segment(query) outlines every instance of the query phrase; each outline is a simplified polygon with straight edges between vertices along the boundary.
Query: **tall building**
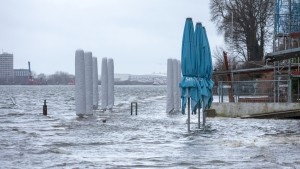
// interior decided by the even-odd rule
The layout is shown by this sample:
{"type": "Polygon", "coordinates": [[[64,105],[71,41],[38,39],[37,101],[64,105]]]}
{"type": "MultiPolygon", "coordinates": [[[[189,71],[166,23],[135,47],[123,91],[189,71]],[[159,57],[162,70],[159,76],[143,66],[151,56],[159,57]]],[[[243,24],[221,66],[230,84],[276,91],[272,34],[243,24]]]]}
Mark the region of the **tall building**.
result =
{"type": "Polygon", "coordinates": [[[0,84],[11,84],[13,81],[14,74],[13,65],[13,54],[5,53],[5,52],[1,54],[0,55],[0,84]]]}

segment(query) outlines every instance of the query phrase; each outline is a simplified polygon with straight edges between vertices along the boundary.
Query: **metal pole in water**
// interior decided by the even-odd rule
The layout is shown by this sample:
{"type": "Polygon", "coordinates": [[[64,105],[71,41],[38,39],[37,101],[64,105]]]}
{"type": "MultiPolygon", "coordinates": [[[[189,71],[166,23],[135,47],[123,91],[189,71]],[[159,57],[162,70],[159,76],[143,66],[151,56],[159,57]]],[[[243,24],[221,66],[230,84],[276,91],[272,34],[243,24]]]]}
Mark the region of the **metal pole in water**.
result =
{"type": "Polygon", "coordinates": [[[131,116],[133,113],[133,106],[132,108],[133,102],[131,102],[131,116]]]}
{"type": "Polygon", "coordinates": [[[223,99],[224,95],[223,94],[223,82],[221,80],[221,102],[222,104],[224,100],[223,99]]]}
{"type": "Polygon", "coordinates": [[[135,110],[137,116],[137,112],[138,106],[137,102],[131,102],[131,115],[133,115],[133,105],[135,105],[135,110]]]}
{"type": "Polygon", "coordinates": [[[136,108],[136,116],[137,114],[138,105],[137,102],[135,102],[136,108]]]}
{"type": "Polygon", "coordinates": [[[188,97],[188,132],[190,132],[190,97],[188,97]]]}
{"type": "Polygon", "coordinates": [[[206,120],[206,115],[204,103],[203,101],[202,109],[203,123],[203,128],[205,126],[206,120]]]}
{"type": "Polygon", "coordinates": [[[46,100],[44,100],[43,111],[43,115],[47,115],[47,109],[46,100]]]}
{"type": "Polygon", "coordinates": [[[198,105],[198,129],[200,129],[200,106],[201,102],[199,100],[198,105]]]}
{"type": "Polygon", "coordinates": [[[204,109],[204,115],[203,126],[205,126],[206,122],[206,111],[204,109]]]}

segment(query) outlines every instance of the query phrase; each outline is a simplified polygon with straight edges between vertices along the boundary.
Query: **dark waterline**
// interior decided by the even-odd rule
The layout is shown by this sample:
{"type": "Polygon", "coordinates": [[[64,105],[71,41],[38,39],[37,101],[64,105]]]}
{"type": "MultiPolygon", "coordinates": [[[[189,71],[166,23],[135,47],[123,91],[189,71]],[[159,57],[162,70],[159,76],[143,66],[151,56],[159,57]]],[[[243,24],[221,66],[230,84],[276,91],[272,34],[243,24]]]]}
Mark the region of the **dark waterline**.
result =
{"type": "Polygon", "coordinates": [[[96,112],[92,117],[80,118],[75,116],[74,86],[0,86],[0,155],[1,167],[6,168],[130,168],[300,168],[300,120],[270,120],[227,118],[208,118],[206,130],[196,130],[196,116],[192,116],[192,132],[188,133],[186,127],[186,116],[180,114],[170,115],[165,114],[165,100],[166,90],[165,86],[116,86],[115,90],[116,94],[115,110],[111,113],[104,113],[96,112]],[[137,101],[139,105],[138,116],[130,116],[130,105],[131,101],[137,101]],[[42,116],[43,100],[47,100],[48,110],[48,116],[42,116]],[[12,105],[10,96],[14,97],[17,105],[12,105]],[[106,123],[101,122],[107,117],[106,123]]]}

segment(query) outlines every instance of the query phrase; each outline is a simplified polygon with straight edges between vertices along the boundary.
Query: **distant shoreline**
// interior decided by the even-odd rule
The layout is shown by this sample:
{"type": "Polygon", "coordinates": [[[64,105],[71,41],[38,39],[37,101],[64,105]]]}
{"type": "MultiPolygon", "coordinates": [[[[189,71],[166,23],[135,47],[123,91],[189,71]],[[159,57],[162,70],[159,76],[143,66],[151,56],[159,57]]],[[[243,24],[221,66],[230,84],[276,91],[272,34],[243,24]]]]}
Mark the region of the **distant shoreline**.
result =
{"type": "MultiPolygon", "coordinates": [[[[1,84],[0,86],[74,86],[74,84],[31,84],[33,85],[29,84],[1,84]]],[[[153,85],[155,84],[145,83],[140,83],[128,84],[116,83],[113,85],[120,86],[124,86],[129,85],[136,86],[140,85],[151,86],[164,86],[167,84],[157,84],[153,85]]],[[[101,86],[101,84],[97,84],[100,86],[101,86]]]]}

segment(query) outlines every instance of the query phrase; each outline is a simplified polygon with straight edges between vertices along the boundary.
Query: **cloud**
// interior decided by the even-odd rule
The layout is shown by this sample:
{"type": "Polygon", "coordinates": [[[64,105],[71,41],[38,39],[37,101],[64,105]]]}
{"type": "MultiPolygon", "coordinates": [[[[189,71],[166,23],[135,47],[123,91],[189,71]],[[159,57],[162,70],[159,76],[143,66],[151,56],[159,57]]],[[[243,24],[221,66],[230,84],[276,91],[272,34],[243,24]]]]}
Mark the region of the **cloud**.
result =
{"type": "Polygon", "coordinates": [[[44,73],[49,74],[58,71],[65,71],[70,73],[74,73],[74,54],[76,49],[81,48],[85,50],[92,51],[94,56],[98,56],[98,62],[103,57],[114,57],[116,73],[125,73],[140,74],[156,72],[166,72],[166,62],[169,57],[180,59],[181,49],[181,42],[184,24],[186,17],[193,17],[194,22],[201,21],[206,27],[212,50],[217,45],[223,45],[223,39],[218,35],[213,24],[209,20],[209,8],[208,0],[203,1],[193,0],[125,0],[22,0],[5,0],[1,2],[0,11],[0,21],[2,26],[0,34],[0,47],[5,51],[14,53],[15,68],[26,68],[28,59],[32,62],[32,69],[39,73],[44,73]]]}

